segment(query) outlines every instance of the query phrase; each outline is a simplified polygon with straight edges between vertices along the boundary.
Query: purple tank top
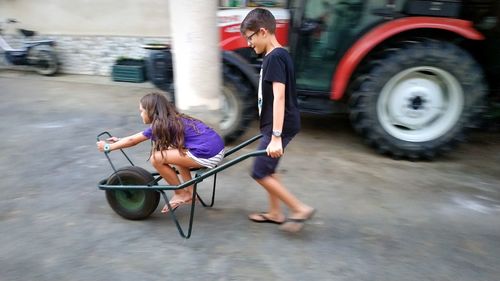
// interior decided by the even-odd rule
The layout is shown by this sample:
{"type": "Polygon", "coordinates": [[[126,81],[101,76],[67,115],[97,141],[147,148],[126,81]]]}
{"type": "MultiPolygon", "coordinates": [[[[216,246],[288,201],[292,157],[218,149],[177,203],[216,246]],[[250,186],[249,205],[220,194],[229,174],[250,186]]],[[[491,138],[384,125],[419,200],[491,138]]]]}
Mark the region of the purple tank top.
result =
{"type": "MultiPolygon", "coordinates": [[[[201,158],[207,159],[212,157],[216,155],[224,149],[224,143],[221,137],[212,129],[199,120],[194,120],[183,118],[181,118],[184,125],[184,137],[185,141],[184,146],[195,156],[201,158]]],[[[143,131],[143,135],[150,139],[154,138],[152,135],[152,128],[150,127],[143,131]]]]}

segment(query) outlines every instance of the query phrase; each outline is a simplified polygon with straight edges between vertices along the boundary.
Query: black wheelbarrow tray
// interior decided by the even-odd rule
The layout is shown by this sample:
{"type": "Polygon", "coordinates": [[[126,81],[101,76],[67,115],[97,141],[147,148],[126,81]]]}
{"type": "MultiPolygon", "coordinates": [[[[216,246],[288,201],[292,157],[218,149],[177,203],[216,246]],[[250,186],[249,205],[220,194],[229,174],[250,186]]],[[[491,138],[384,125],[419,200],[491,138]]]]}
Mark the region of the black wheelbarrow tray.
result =
{"type": "MultiPolygon", "coordinates": [[[[145,219],[153,213],[159,204],[161,194],[169,211],[170,216],[174,222],[181,236],[187,239],[191,236],[192,230],[195,206],[196,201],[200,202],[204,207],[213,207],[215,199],[215,192],[217,180],[217,173],[226,169],[249,158],[263,155],[267,155],[265,150],[255,151],[245,154],[230,160],[226,160],[227,157],[259,139],[263,135],[258,135],[226,151],[222,164],[213,168],[192,169],[195,173],[194,177],[188,181],[176,186],[168,185],[159,185],[158,182],[163,178],[156,172],[151,173],[140,167],[134,165],[122,148],[120,150],[131,166],[116,169],[108,153],[104,153],[108,160],[114,172],[107,178],[100,181],[97,188],[106,191],[106,198],[110,206],[117,214],[126,219],[135,220],[140,220],[145,219]],[[170,190],[179,190],[190,186],[193,185],[193,195],[190,206],[191,207],[187,233],[184,231],[175,214],[176,209],[172,208],[165,191],[170,190]],[[197,192],[197,185],[209,176],[214,176],[213,184],[210,203],[206,203],[197,192]]],[[[103,132],[96,137],[99,142],[101,136],[105,135],[111,137],[110,132],[103,132]]]]}

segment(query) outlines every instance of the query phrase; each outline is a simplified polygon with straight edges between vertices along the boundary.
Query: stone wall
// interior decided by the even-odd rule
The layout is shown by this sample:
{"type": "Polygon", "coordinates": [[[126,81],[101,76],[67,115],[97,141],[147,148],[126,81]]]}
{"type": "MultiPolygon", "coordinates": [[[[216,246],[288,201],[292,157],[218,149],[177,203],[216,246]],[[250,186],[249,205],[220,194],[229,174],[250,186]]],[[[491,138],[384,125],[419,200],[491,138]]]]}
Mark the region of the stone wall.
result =
{"type": "Polygon", "coordinates": [[[169,1],[161,0],[47,0],[40,1],[33,0],[0,0],[0,22],[10,17],[15,19],[20,23],[9,26],[13,28],[21,28],[35,30],[43,34],[50,35],[95,36],[93,35],[128,36],[137,37],[146,36],[150,37],[163,36],[170,36],[171,29],[170,20],[169,1]]]}
{"type": "MultiPolygon", "coordinates": [[[[34,36],[32,40],[52,39],[56,41],[56,50],[61,66],[59,73],[97,75],[110,75],[112,66],[117,58],[121,57],[138,58],[143,58],[147,57],[147,51],[140,46],[149,43],[169,43],[171,39],[164,37],[136,37],[114,36],[59,36],[51,35],[49,36],[34,36]]],[[[23,38],[16,35],[7,35],[3,37],[13,48],[17,48],[21,47],[23,38]]],[[[10,68],[2,58],[0,65],[3,68],[10,68]]]]}

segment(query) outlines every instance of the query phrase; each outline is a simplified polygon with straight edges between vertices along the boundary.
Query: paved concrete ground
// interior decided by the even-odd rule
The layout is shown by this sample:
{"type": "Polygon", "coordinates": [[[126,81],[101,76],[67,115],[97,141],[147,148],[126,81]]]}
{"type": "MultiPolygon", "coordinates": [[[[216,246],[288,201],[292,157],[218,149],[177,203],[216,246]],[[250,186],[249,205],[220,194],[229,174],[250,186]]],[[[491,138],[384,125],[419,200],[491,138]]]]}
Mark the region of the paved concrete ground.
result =
{"type": "MultiPolygon", "coordinates": [[[[173,223],[157,209],[149,220],[129,221],[120,218],[108,206],[103,193],[96,188],[96,183],[111,171],[103,155],[95,150],[95,134],[106,129],[119,136],[143,130],[138,113],[138,99],[152,88],[147,84],[110,83],[106,78],[78,76],[42,77],[19,72],[0,71],[0,102],[2,140],[0,164],[1,183],[0,212],[0,281],[22,280],[273,280],[499,280],[500,269],[500,134],[475,132],[470,141],[448,156],[429,162],[396,161],[377,155],[363,144],[350,128],[346,119],[304,117],[304,130],[288,148],[281,170],[285,183],[300,197],[320,211],[301,234],[293,235],[280,232],[276,226],[251,223],[245,218],[249,212],[263,210],[266,204],[264,193],[248,176],[250,162],[245,162],[222,173],[219,178],[216,206],[212,209],[197,208],[193,237],[188,240],[181,240],[173,223]]],[[[147,162],[148,144],[128,150],[137,164],[150,169],[147,162]]],[[[187,209],[179,209],[178,214],[187,218],[187,209]]],[[[245,138],[256,133],[255,125],[245,138]]],[[[209,187],[208,180],[202,187],[204,193],[209,187]]]]}

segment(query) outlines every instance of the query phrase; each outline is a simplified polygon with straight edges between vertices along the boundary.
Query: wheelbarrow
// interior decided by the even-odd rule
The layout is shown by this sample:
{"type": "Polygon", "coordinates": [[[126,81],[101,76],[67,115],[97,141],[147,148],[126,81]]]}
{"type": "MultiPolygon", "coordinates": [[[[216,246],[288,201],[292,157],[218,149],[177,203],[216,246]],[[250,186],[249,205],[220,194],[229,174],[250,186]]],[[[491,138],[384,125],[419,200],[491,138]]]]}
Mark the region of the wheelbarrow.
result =
{"type": "MultiPolygon", "coordinates": [[[[268,154],[264,150],[254,151],[240,156],[230,160],[226,160],[227,157],[259,139],[263,135],[258,135],[226,151],[222,164],[213,168],[200,168],[190,170],[196,174],[192,179],[176,186],[158,184],[162,177],[156,172],[150,172],[141,167],[135,166],[123,149],[119,149],[123,155],[131,165],[117,169],[111,159],[108,152],[104,153],[113,171],[113,172],[108,178],[101,180],[98,184],[98,188],[105,191],[107,201],[110,206],[117,214],[126,219],[133,220],[142,220],[147,218],[154,212],[158,205],[160,200],[160,194],[164,200],[167,207],[171,218],[174,222],[180,235],[186,239],[190,238],[192,232],[195,207],[196,201],[200,202],[203,207],[213,207],[215,200],[215,193],[218,173],[249,158],[268,154]],[[187,231],[181,225],[175,213],[176,209],[171,206],[169,199],[165,191],[171,190],[172,191],[179,190],[190,186],[193,185],[193,195],[190,206],[189,219],[187,231]],[[210,176],[214,176],[210,202],[203,200],[197,191],[198,184],[210,176]]],[[[96,137],[99,142],[102,136],[113,137],[109,132],[102,132],[96,137]]]]}

